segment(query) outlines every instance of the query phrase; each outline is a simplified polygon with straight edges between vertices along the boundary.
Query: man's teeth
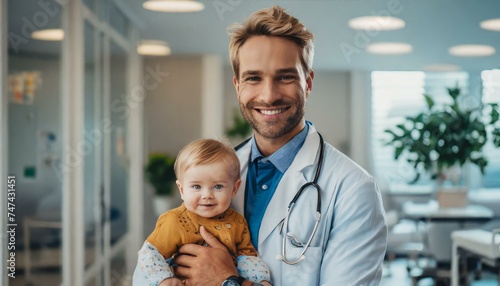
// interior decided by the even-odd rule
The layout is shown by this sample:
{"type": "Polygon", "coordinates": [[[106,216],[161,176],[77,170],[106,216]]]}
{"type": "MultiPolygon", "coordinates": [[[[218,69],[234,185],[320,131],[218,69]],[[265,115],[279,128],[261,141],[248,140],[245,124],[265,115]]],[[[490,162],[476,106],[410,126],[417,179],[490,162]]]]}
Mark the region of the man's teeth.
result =
{"type": "Polygon", "coordinates": [[[285,111],[285,109],[280,109],[276,110],[260,110],[261,113],[265,115],[273,115],[281,113],[285,111]]]}

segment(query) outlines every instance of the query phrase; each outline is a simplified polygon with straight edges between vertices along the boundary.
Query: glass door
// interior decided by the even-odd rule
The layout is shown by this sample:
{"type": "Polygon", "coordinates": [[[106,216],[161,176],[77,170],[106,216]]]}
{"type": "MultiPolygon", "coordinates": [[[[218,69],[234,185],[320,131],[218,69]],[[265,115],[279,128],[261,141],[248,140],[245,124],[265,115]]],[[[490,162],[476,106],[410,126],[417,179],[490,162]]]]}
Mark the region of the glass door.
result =
{"type": "Polygon", "coordinates": [[[84,160],[84,243],[84,263],[87,276],[86,280],[92,281],[86,285],[103,285],[102,276],[91,274],[100,272],[99,266],[103,263],[101,256],[103,252],[103,226],[105,219],[103,215],[105,209],[103,200],[104,186],[102,172],[103,168],[102,163],[102,158],[105,135],[104,129],[102,123],[102,84],[100,74],[102,74],[102,60],[100,43],[99,38],[100,34],[88,20],[85,20],[84,29],[85,54],[84,61],[84,124],[83,137],[88,138],[89,146],[87,154],[84,160]]]}
{"type": "Polygon", "coordinates": [[[84,172],[85,262],[84,285],[92,286],[123,285],[123,280],[127,278],[126,257],[129,229],[128,219],[129,213],[129,186],[130,176],[129,172],[128,123],[130,109],[127,103],[129,60],[131,45],[123,32],[129,28],[125,18],[118,22],[126,25],[121,28],[107,20],[107,16],[117,10],[113,2],[97,1],[94,7],[85,7],[84,18],[85,65],[84,88],[84,138],[91,138],[93,144],[84,160],[84,172]]]}
{"type": "MultiPolygon", "coordinates": [[[[131,262],[139,248],[140,226],[130,223],[131,213],[135,213],[134,219],[140,221],[143,216],[133,209],[141,206],[142,160],[142,144],[141,137],[142,114],[137,110],[131,111],[127,91],[140,84],[140,61],[135,51],[135,42],[131,40],[133,27],[120,8],[120,1],[110,0],[41,1],[19,0],[1,1],[0,20],[8,25],[1,26],[5,44],[0,50],[2,84],[0,121],[2,137],[6,142],[0,150],[2,184],[7,175],[15,177],[16,270],[16,279],[5,279],[8,275],[3,275],[0,285],[55,285],[88,286],[131,285],[131,262]],[[137,200],[131,201],[130,185],[135,186],[137,200]],[[130,127],[131,120],[137,124],[135,128],[130,127]],[[131,153],[130,142],[135,144],[131,153]]],[[[1,199],[0,211],[7,214],[6,199],[1,199]]],[[[2,247],[2,257],[8,257],[7,247],[2,247]]],[[[3,260],[1,274],[8,274],[3,260]]]]}
{"type": "Polygon", "coordinates": [[[56,0],[50,0],[35,2],[28,0],[10,0],[6,2],[7,14],[7,34],[3,41],[8,45],[7,61],[1,61],[3,66],[8,60],[6,79],[7,86],[6,117],[8,122],[5,142],[8,146],[7,174],[14,178],[14,196],[9,210],[14,216],[13,224],[15,229],[15,248],[11,249],[15,256],[15,279],[8,279],[8,285],[24,285],[36,282],[46,285],[57,285],[61,283],[63,267],[62,260],[62,182],[66,175],[60,169],[63,150],[62,138],[61,87],[63,76],[61,71],[62,57],[62,41],[61,6],[56,0]]]}

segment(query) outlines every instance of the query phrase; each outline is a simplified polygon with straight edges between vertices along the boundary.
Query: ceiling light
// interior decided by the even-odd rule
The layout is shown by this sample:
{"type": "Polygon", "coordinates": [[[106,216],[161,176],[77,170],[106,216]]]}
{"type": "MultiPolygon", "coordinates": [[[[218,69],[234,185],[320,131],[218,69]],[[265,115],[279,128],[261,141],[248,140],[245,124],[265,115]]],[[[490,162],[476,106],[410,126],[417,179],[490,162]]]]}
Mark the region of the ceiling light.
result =
{"type": "Polygon", "coordinates": [[[370,53],[384,55],[398,55],[403,54],[410,53],[413,49],[411,45],[405,43],[389,42],[381,42],[379,43],[374,43],[367,46],[366,50],[370,53]]]}
{"type": "Polygon", "coordinates": [[[362,17],[359,17],[349,20],[348,24],[350,28],[357,30],[375,31],[388,30],[394,30],[401,29],[405,27],[405,22],[399,18],[387,16],[366,16],[362,17]]]}
{"type": "Polygon", "coordinates": [[[61,29],[44,29],[46,30],[42,30],[34,31],[31,35],[32,38],[37,40],[52,41],[59,41],[63,40],[64,36],[64,31],[61,29]]]}
{"type": "Polygon", "coordinates": [[[204,4],[193,0],[146,0],[143,4],[143,8],[154,11],[179,13],[186,12],[196,12],[200,11],[204,9],[204,4]]]}
{"type": "Polygon", "coordinates": [[[430,65],[426,65],[423,67],[424,71],[437,72],[448,72],[459,71],[460,69],[460,67],[456,65],[450,64],[428,64],[430,65]]]}
{"type": "Polygon", "coordinates": [[[141,55],[150,56],[165,56],[170,55],[171,51],[167,43],[162,41],[152,40],[145,40],[141,42],[137,48],[137,52],[141,55]]]}
{"type": "Polygon", "coordinates": [[[480,27],[484,29],[494,31],[499,31],[500,33],[500,18],[495,18],[497,19],[492,19],[483,21],[480,23],[480,27]]]}
{"type": "Polygon", "coordinates": [[[494,54],[495,54],[495,50],[496,49],[491,46],[485,45],[459,45],[449,48],[449,53],[452,55],[456,56],[471,57],[490,56],[494,54]]]}

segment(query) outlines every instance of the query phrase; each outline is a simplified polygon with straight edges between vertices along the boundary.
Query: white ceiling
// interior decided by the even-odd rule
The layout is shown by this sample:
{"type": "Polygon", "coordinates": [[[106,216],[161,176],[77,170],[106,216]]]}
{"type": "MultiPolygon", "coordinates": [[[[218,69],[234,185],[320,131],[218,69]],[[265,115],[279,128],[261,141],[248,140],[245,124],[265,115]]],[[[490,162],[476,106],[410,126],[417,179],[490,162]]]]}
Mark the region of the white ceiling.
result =
{"type": "Polygon", "coordinates": [[[478,24],[485,19],[500,18],[500,1],[496,0],[475,1],[471,0],[400,0],[384,0],[364,1],[358,0],[274,1],[262,0],[258,1],[238,0],[198,0],[205,4],[205,10],[201,12],[178,14],[155,12],[142,9],[139,14],[145,25],[141,33],[142,39],[158,39],[167,41],[172,49],[173,54],[208,53],[219,54],[227,59],[228,36],[226,30],[227,26],[235,22],[242,22],[254,11],[274,5],[279,5],[298,18],[314,33],[316,50],[314,62],[314,69],[343,70],[422,70],[426,64],[449,64],[458,65],[464,70],[475,70],[500,68],[500,33],[481,29],[478,24]],[[347,25],[348,20],[354,17],[370,15],[392,15],[406,21],[406,27],[396,31],[382,31],[371,35],[350,29],[347,25]],[[407,42],[413,46],[413,53],[396,56],[386,56],[367,54],[364,49],[367,43],[385,42],[387,41],[407,42]],[[497,52],[494,56],[475,58],[459,58],[448,54],[448,47],[461,44],[485,44],[493,46],[497,52]],[[342,47],[350,47],[354,52],[349,55],[342,51],[342,47]]]}
{"type": "Polygon", "coordinates": [[[228,36],[225,29],[232,23],[244,21],[253,11],[275,5],[279,5],[298,18],[315,34],[315,52],[314,68],[333,70],[422,70],[427,64],[451,64],[458,65],[464,70],[480,70],[500,67],[500,32],[487,31],[480,28],[479,23],[484,20],[500,17],[500,1],[496,0],[475,1],[471,0],[383,0],[366,1],[356,0],[277,0],[273,1],[265,0],[252,1],[244,0],[198,0],[206,5],[202,12],[177,14],[148,11],[140,8],[140,1],[134,1],[134,8],[144,23],[141,33],[142,39],[157,39],[167,41],[172,49],[173,54],[213,53],[218,54],[227,59],[228,36]],[[350,18],[368,15],[390,15],[403,19],[406,23],[405,29],[394,31],[382,31],[371,35],[350,29],[346,24],[350,18]],[[368,54],[364,49],[367,43],[385,42],[384,41],[406,42],[414,46],[411,54],[396,56],[384,56],[368,54]],[[459,58],[448,54],[448,47],[460,44],[486,44],[494,47],[498,51],[494,56],[478,58],[459,58]],[[341,47],[350,47],[354,53],[347,56],[341,47]]]}
{"type": "MultiPolygon", "coordinates": [[[[229,25],[236,22],[242,22],[254,11],[274,5],[279,5],[298,18],[315,34],[315,51],[314,68],[332,70],[422,70],[426,64],[451,64],[460,66],[462,70],[473,71],[495,68],[500,68],[500,33],[481,29],[479,23],[484,20],[500,17],[500,0],[494,0],[362,0],[212,0],[197,0],[205,4],[205,8],[202,12],[177,14],[148,11],[142,8],[142,0],[116,0],[124,3],[140,23],[140,38],[145,39],[154,39],[168,41],[173,54],[218,54],[227,61],[229,39],[226,30],[229,25]],[[407,26],[402,30],[376,32],[371,34],[350,29],[346,24],[350,18],[368,15],[389,15],[403,19],[407,26]],[[407,42],[413,46],[413,53],[397,56],[385,56],[369,54],[364,51],[366,44],[387,41],[407,42]],[[487,57],[465,58],[448,55],[448,47],[459,44],[484,44],[493,46],[496,50],[496,55],[487,57]],[[348,56],[342,51],[342,47],[349,47],[353,53],[348,56]]],[[[9,0],[9,31],[20,33],[14,26],[23,24],[22,17],[30,19],[40,7],[25,4],[32,1],[9,0]]],[[[46,43],[39,41],[31,41],[25,47],[32,46],[36,50],[57,46],[57,43],[46,43]]]]}

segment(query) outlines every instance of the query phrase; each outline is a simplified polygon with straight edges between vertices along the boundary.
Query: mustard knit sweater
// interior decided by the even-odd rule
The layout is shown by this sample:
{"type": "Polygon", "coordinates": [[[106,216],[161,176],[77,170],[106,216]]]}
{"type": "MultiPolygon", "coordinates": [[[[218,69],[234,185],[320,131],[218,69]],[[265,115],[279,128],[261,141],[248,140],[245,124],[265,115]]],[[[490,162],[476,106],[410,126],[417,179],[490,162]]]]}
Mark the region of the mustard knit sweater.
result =
{"type": "Polygon", "coordinates": [[[254,256],[258,256],[256,251],[251,242],[249,230],[245,218],[237,212],[230,208],[222,214],[212,218],[205,218],[187,210],[184,204],[179,207],[171,210],[161,215],[158,219],[156,226],[154,230],[147,239],[165,258],[172,257],[177,251],[179,247],[185,244],[203,244],[204,240],[199,233],[199,227],[203,226],[221,242],[227,247],[234,259],[239,255],[254,256]]]}

